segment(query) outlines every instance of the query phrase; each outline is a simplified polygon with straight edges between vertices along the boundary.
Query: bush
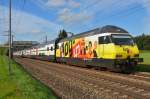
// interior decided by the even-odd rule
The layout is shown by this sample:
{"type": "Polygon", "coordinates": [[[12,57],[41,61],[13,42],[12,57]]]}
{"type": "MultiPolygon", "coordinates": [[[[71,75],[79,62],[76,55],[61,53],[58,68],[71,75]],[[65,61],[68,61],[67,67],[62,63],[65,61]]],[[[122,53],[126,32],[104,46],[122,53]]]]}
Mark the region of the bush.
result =
{"type": "Polygon", "coordinates": [[[143,35],[137,36],[134,38],[136,43],[137,43],[139,49],[142,50],[150,50],[150,35],[149,35],[141,34],[143,35]]]}
{"type": "Polygon", "coordinates": [[[150,50],[150,45],[145,45],[144,48],[146,50],[150,50]]]}

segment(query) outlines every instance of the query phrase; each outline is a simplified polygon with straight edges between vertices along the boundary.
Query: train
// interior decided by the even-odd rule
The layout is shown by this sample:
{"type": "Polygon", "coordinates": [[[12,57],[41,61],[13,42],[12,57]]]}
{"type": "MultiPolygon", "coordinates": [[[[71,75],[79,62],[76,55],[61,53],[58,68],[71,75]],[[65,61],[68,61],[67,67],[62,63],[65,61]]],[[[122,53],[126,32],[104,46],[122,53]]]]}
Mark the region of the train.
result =
{"type": "Polygon", "coordinates": [[[100,68],[105,68],[113,71],[117,71],[126,73],[130,73],[133,72],[138,63],[143,62],[143,58],[139,58],[139,50],[133,38],[129,33],[129,32],[124,29],[117,26],[111,25],[107,25],[100,28],[98,28],[85,32],[75,35],[62,39],[58,40],[58,39],[53,40],[45,44],[41,44],[30,48],[14,52],[13,55],[15,56],[19,56],[37,59],[54,62],[61,63],[63,63],[75,66],[93,67],[100,68]]]}

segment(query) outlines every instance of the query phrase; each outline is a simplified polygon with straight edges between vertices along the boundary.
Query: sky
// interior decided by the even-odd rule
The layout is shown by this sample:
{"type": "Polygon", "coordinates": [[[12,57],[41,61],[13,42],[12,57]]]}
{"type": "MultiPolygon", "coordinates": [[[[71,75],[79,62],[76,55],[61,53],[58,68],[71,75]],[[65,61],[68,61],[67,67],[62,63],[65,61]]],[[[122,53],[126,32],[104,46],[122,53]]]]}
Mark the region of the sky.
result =
{"type": "MultiPolygon", "coordinates": [[[[14,36],[14,40],[29,40],[43,42],[45,39],[46,34],[48,36],[48,40],[52,40],[56,38],[58,34],[61,29],[65,29],[67,32],[71,32],[75,34],[76,34],[90,30],[107,25],[115,25],[123,28],[129,32],[134,36],[141,35],[142,33],[149,34],[150,34],[150,0],[12,0],[12,32],[14,36]]],[[[9,23],[8,19],[9,19],[8,15],[9,0],[0,0],[0,44],[6,42],[8,37],[6,36],[1,36],[7,34],[9,23]]]]}

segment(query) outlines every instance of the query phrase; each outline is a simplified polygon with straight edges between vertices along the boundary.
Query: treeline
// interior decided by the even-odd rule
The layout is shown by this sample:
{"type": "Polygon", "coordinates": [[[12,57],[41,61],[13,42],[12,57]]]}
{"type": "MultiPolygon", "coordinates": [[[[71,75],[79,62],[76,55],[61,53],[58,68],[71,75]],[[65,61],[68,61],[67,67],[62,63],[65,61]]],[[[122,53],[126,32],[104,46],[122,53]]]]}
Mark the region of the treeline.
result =
{"type": "Polygon", "coordinates": [[[143,33],[142,35],[134,37],[135,41],[137,44],[139,49],[142,50],[150,50],[150,35],[146,35],[143,33]]]}

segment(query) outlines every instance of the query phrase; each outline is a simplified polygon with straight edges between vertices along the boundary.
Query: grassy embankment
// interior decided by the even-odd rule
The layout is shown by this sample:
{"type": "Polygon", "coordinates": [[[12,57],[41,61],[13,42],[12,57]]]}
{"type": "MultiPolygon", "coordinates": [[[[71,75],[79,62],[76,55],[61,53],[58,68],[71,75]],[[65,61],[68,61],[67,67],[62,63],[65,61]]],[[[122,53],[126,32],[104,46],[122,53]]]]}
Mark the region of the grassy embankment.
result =
{"type": "Polygon", "coordinates": [[[8,58],[6,56],[2,55],[0,55],[0,99],[56,99],[56,98],[52,93],[52,91],[48,89],[48,88],[38,81],[32,77],[20,66],[13,61],[12,60],[12,65],[11,65],[13,73],[12,75],[9,75],[8,70],[8,58]]]}
{"type": "Polygon", "coordinates": [[[140,51],[140,57],[143,58],[144,58],[144,62],[140,63],[137,67],[136,70],[139,71],[146,72],[150,72],[150,51],[145,51],[147,50],[143,51],[140,51]]]}

